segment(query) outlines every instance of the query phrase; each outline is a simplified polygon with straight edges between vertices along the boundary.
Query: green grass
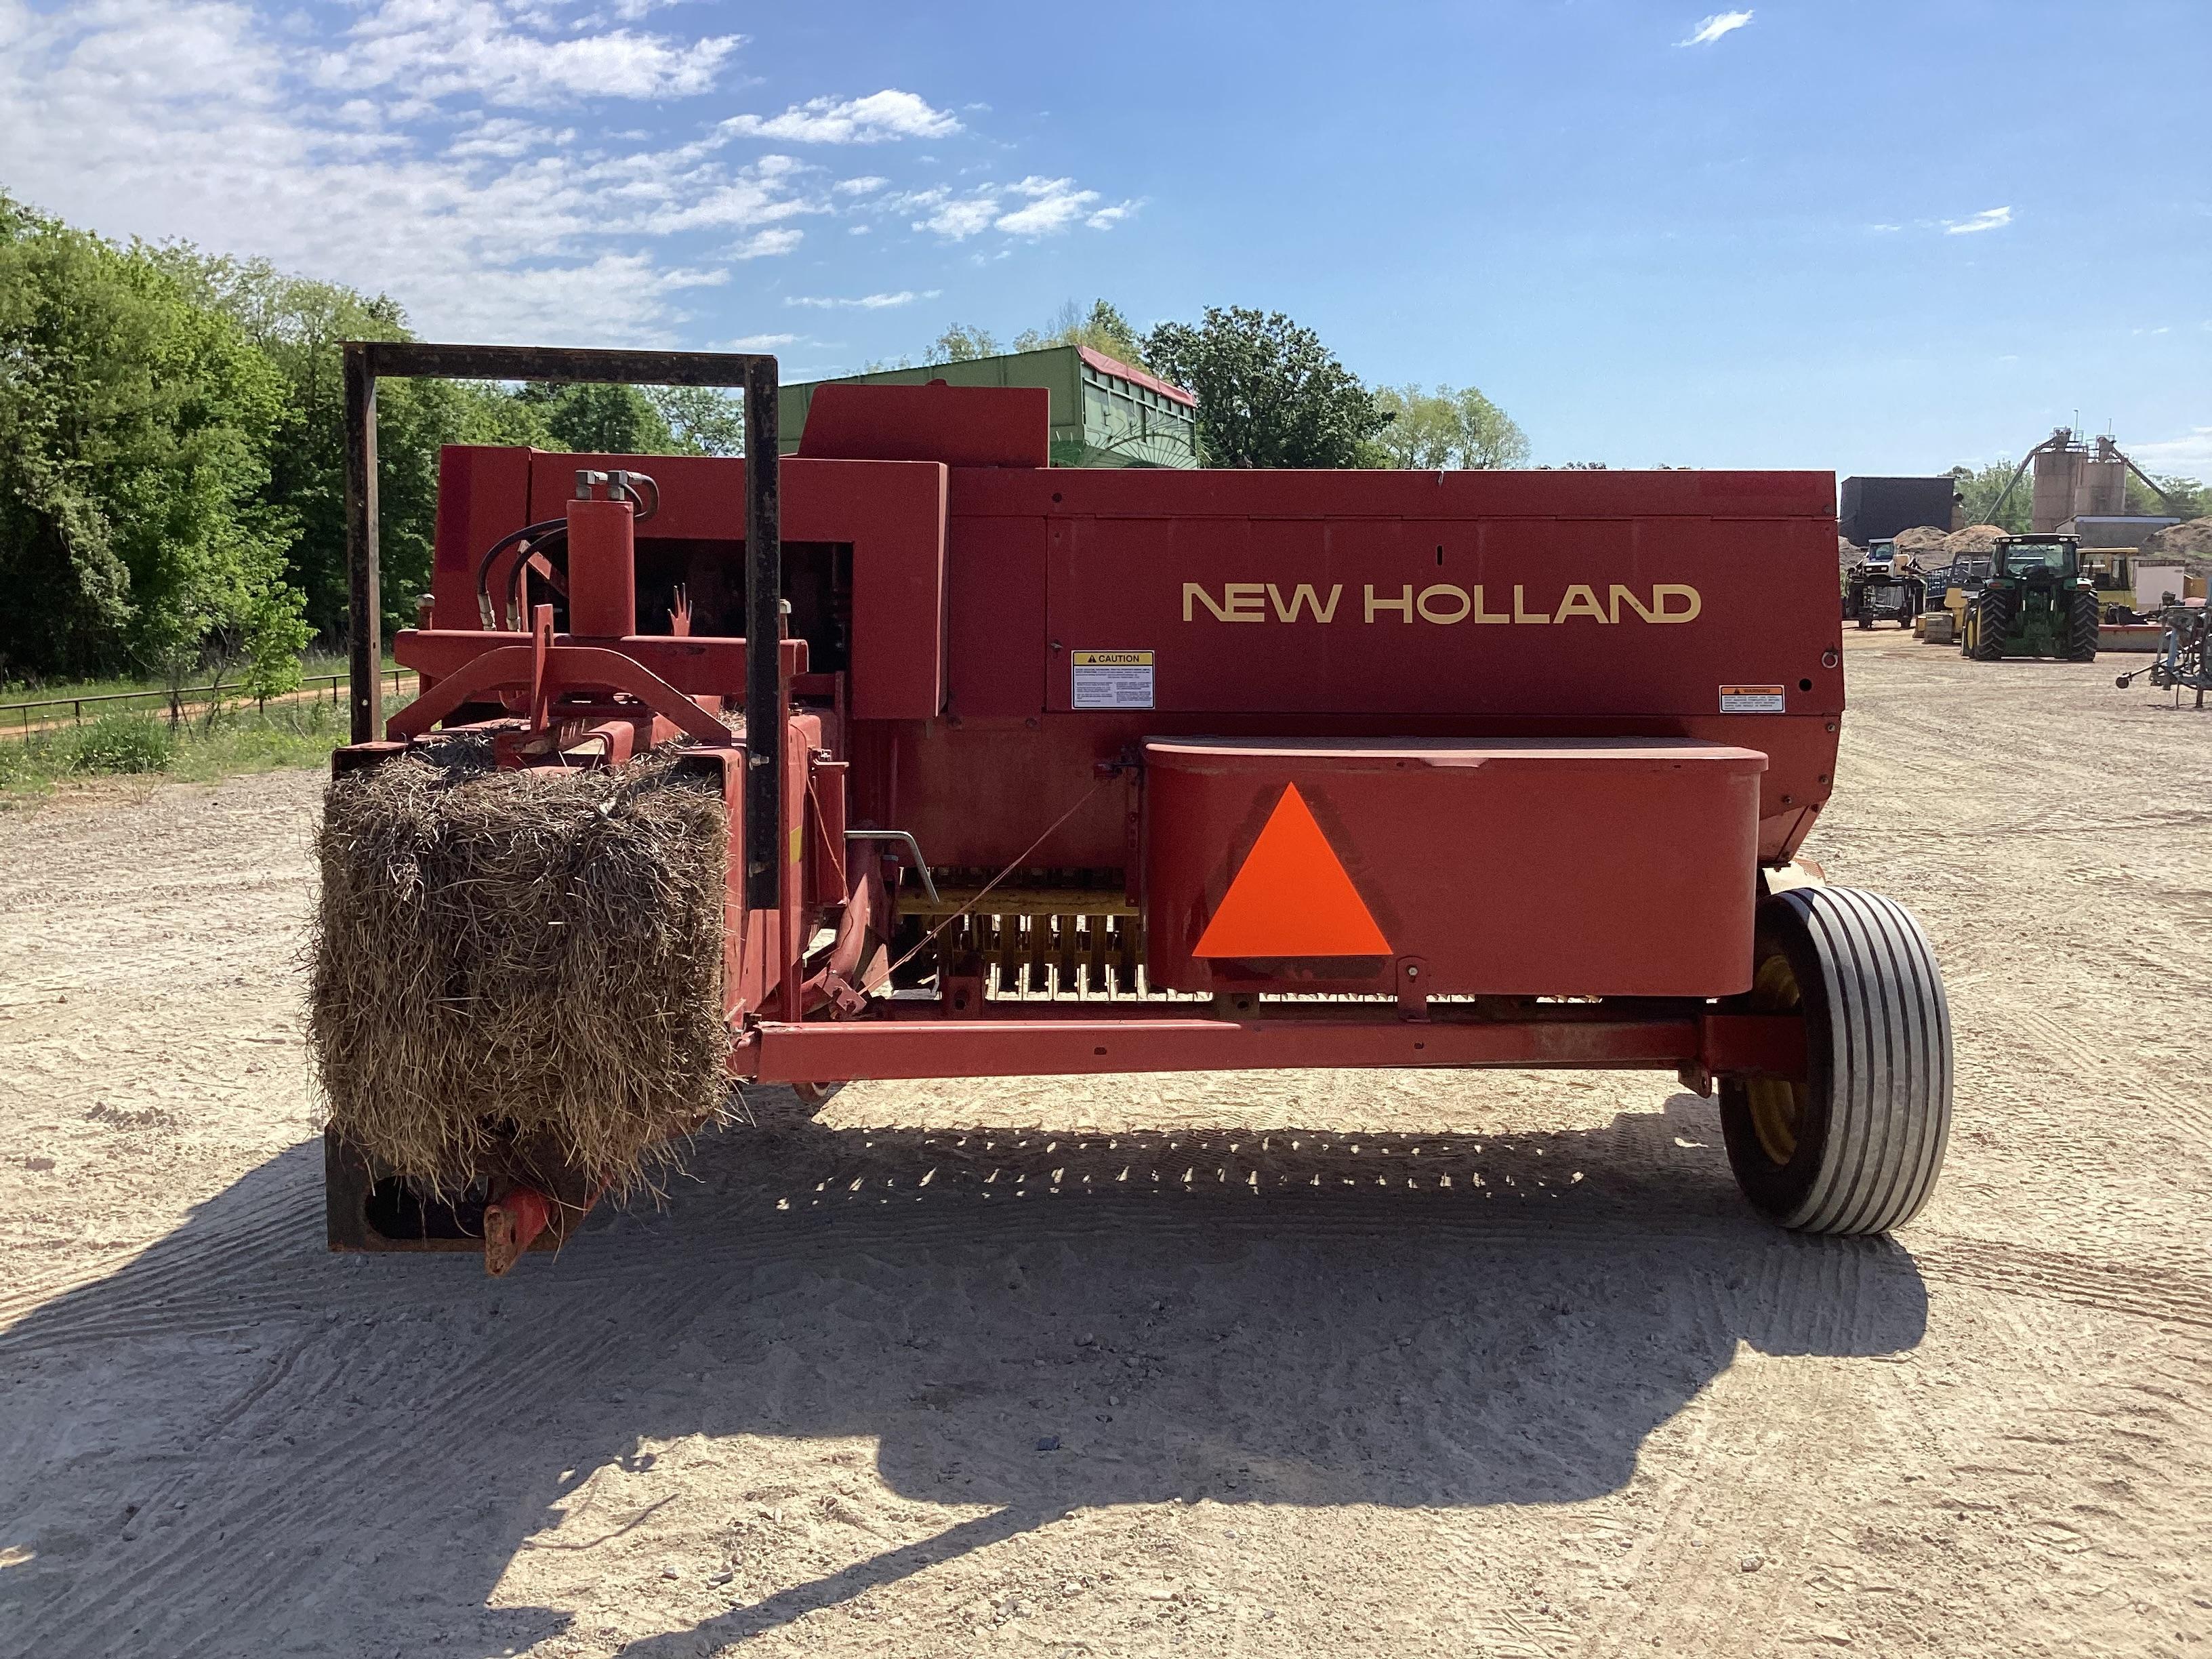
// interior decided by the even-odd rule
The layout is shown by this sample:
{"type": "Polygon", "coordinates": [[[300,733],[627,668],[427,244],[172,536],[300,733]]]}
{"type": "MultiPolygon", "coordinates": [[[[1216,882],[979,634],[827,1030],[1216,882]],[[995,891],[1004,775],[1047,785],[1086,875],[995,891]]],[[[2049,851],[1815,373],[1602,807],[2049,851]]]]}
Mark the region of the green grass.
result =
{"type": "Polygon", "coordinates": [[[173,729],[162,716],[124,713],[21,739],[0,737],[0,806],[18,805],[51,793],[58,786],[102,775],[158,775],[190,781],[208,781],[238,774],[327,765],[331,750],[347,740],[348,706],[314,701],[272,707],[264,713],[248,708],[189,720],[173,729]]]}

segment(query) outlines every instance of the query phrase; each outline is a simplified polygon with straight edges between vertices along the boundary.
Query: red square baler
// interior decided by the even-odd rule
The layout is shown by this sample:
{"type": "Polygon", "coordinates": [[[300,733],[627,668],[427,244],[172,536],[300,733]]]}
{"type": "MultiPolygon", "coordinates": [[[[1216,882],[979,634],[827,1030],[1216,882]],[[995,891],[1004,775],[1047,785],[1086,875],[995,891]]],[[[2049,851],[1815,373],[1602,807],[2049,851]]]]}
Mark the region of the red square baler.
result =
{"type": "MultiPolygon", "coordinates": [[[[1893,901],[1827,884],[1796,853],[1831,794],[1844,704],[1828,473],[1089,471],[1048,468],[1043,392],[933,386],[821,387],[797,456],[774,461],[773,407],[754,377],[754,466],[741,459],[447,450],[426,625],[393,642],[428,689],[375,731],[373,677],[339,771],[374,763],[455,722],[494,725],[503,764],[603,764],[668,740],[721,780],[732,809],[726,995],[738,1081],[814,1085],[862,1079],[1300,1066],[1656,1068],[1718,1097],[1730,1163],[1753,1206],[1785,1225],[1841,1234],[1886,1231],[1920,1208],[1939,1170],[1949,1116],[1950,1039],[1942,984],[1925,935],[1893,901]]],[[[408,1247],[362,1219],[375,1172],[333,1146],[333,1243],[408,1247]]],[[[535,354],[584,378],[671,378],[677,354],[535,354]]],[[[385,348],[381,373],[467,373],[466,348],[385,348]]]]}

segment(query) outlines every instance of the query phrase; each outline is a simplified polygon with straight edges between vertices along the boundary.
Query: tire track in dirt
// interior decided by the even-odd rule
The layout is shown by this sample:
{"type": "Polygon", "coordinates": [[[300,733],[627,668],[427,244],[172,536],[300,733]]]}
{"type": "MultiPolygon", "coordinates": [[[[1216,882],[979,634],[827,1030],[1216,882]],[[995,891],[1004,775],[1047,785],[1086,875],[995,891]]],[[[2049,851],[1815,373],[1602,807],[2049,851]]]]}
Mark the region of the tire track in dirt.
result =
{"type": "Polygon", "coordinates": [[[2134,1054],[2118,1053],[2108,1037],[2100,1041],[2057,1020],[2037,1009],[2024,1009],[2014,1015],[2014,1024],[2033,1034],[2045,1051],[2066,1061],[2076,1074],[2098,1084],[2107,1098],[2117,1103],[2137,1103],[2184,1122],[2209,1142],[2212,1142],[2212,1097],[2174,1086],[2159,1073],[2143,1074],[2134,1054]]]}
{"type": "MultiPolygon", "coordinates": [[[[315,1565],[292,1554],[292,1571],[255,1575],[248,1583],[224,1567],[235,1561],[286,1559],[285,1542],[313,1531],[341,1494],[324,1483],[299,1481],[289,1463],[262,1477],[248,1451],[261,1431],[252,1420],[254,1407],[290,1412],[342,1388],[356,1398],[404,1400],[406,1411],[367,1409],[354,1428],[319,1433],[316,1455],[339,1482],[378,1483],[386,1493],[414,1492],[428,1510],[450,1504],[449,1480],[477,1463],[484,1447],[501,1443],[501,1425],[548,1403],[544,1369],[532,1364],[544,1340],[534,1330],[511,1330],[440,1374],[426,1394],[416,1356],[374,1343],[355,1325],[326,1329],[322,1364],[303,1380],[305,1398],[254,1392],[211,1425],[194,1463],[157,1491],[150,1508],[234,1474],[234,1482],[202,1498],[191,1526],[170,1528],[175,1540],[159,1552],[140,1553],[131,1564],[134,1601],[118,1603],[101,1582],[78,1582],[40,1610],[27,1633],[40,1654],[101,1656],[134,1650],[189,1654],[223,1650],[227,1636],[208,1629],[191,1594],[202,1583],[222,1582],[235,1586],[226,1613],[234,1619],[294,1599],[315,1565]]],[[[611,1332],[592,1338],[570,1331],[562,1339],[570,1358],[586,1370],[611,1359],[629,1337],[611,1332]]],[[[672,1286],[638,1311],[675,1340],[688,1323],[682,1296],[672,1286]]],[[[413,1509],[403,1504],[398,1513],[355,1519],[386,1535],[413,1525],[413,1509]]]]}

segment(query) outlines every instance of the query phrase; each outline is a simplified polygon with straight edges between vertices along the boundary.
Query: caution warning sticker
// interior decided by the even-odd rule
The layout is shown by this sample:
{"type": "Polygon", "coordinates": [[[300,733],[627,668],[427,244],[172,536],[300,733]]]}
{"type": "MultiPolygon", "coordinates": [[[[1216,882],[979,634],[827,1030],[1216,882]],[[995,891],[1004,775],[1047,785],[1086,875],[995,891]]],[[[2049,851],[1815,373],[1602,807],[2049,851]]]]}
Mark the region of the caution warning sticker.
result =
{"type": "Polygon", "coordinates": [[[1737,685],[1723,684],[1719,687],[1719,712],[1725,714],[1782,714],[1785,712],[1784,689],[1782,685],[1737,685]]]}
{"type": "Polygon", "coordinates": [[[1078,650],[1072,652],[1072,708],[1149,709],[1154,707],[1154,653],[1149,650],[1078,650]]]}

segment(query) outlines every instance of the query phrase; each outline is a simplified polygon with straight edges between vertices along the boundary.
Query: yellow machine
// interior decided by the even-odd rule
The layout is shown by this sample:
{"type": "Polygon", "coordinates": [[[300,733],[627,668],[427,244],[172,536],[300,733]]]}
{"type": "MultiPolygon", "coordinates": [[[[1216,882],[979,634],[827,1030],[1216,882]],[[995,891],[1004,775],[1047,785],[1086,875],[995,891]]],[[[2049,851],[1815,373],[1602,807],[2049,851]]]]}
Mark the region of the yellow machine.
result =
{"type": "Polygon", "coordinates": [[[2118,606],[2132,612],[2137,604],[2135,586],[2136,549],[2083,550],[2081,556],[2081,573],[2092,578],[2102,614],[2109,614],[2109,607],[2118,606]]]}
{"type": "Polygon", "coordinates": [[[1928,573],[1925,578],[1925,607],[1915,622],[1914,635],[1924,643],[1949,645],[1957,643],[1964,635],[1966,610],[1974,593],[1990,574],[1994,562],[1991,553],[1962,554],[1948,564],[1928,573]]]}

